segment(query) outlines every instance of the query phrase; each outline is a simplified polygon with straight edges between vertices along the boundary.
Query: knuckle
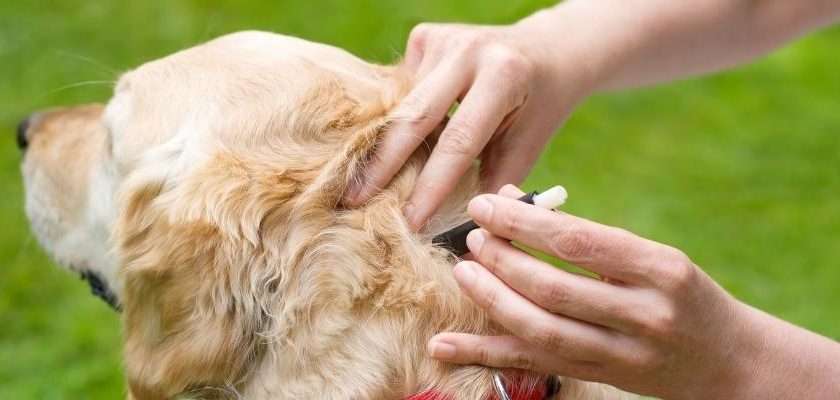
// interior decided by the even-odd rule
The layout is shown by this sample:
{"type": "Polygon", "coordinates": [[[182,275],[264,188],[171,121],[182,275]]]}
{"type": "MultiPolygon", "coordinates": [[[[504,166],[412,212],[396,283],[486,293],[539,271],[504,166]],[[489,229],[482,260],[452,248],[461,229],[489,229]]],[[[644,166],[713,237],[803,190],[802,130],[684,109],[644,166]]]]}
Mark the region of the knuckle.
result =
{"type": "Polygon", "coordinates": [[[427,130],[437,124],[433,115],[431,105],[425,101],[421,99],[421,95],[411,95],[404,99],[401,108],[396,118],[406,121],[412,129],[419,131],[427,130]]]}
{"type": "Polygon", "coordinates": [[[519,236],[523,222],[521,220],[522,217],[517,213],[511,212],[507,212],[503,208],[502,212],[498,212],[494,214],[495,224],[501,228],[501,232],[506,236],[510,237],[519,236]]]}
{"type": "Polygon", "coordinates": [[[410,46],[423,47],[429,35],[429,32],[433,29],[433,25],[428,23],[420,23],[413,27],[409,34],[409,40],[410,46]]]}
{"type": "Polygon", "coordinates": [[[656,311],[650,311],[647,316],[644,325],[644,335],[661,338],[668,338],[673,336],[677,330],[677,318],[676,313],[672,307],[669,306],[660,308],[656,311]]]}
{"type": "Polygon", "coordinates": [[[557,332],[554,328],[543,323],[544,324],[538,324],[527,331],[525,337],[528,341],[546,349],[562,349],[567,343],[564,337],[557,332]]]}
{"type": "Polygon", "coordinates": [[[489,33],[481,30],[474,30],[462,33],[459,37],[458,44],[465,52],[474,54],[482,48],[492,41],[489,33]]]}
{"type": "Polygon", "coordinates": [[[499,45],[492,48],[489,52],[489,60],[494,67],[497,73],[506,78],[515,79],[524,75],[529,75],[533,69],[533,64],[519,52],[509,47],[499,45]]]}
{"type": "Polygon", "coordinates": [[[489,53],[490,55],[488,60],[494,75],[498,77],[500,81],[505,83],[507,87],[513,94],[514,106],[518,105],[523,102],[528,90],[528,85],[531,83],[535,68],[534,64],[517,50],[507,47],[499,45],[494,47],[489,53]]]}
{"type": "Polygon", "coordinates": [[[513,368],[525,370],[534,370],[536,365],[531,356],[525,352],[519,351],[515,351],[508,356],[507,364],[511,364],[509,366],[513,368]]]}
{"type": "Polygon", "coordinates": [[[491,289],[484,289],[477,299],[480,307],[486,310],[492,314],[498,308],[499,294],[497,290],[491,289]]]}
{"type": "Polygon", "coordinates": [[[439,144],[442,150],[448,154],[459,155],[472,155],[475,151],[476,143],[471,133],[473,124],[462,120],[453,120],[449,125],[441,136],[439,144]]]}
{"type": "Polygon", "coordinates": [[[660,259],[664,261],[661,269],[662,283],[666,290],[673,290],[680,291],[691,287],[694,283],[697,276],[697,268],[689,258],[682,251],[670,247],[666,247],[660,259]]]}
{"type": "Polygon", "coordinates": [[[481,260],[485,262],[485,267],[491,272],[495,274],[499,271],[499,267],[505,263],[505,258],[503,253],[498,248],[498,246],[495,246],[491,243],[485,243],[482,247],[478,256],[481,260]]]}
{"type": "Polygon", "coordinates": [[[602,305],[603,314],[609,316],[631,328],[636,328],[643,325],[643,321],[640,321],[638,316],[640,307],[635,306],[628,302],[616,301],[609,301],[602,305]]]}
{"type": "Polygon", "coordinates": [[[552,235],[550,245],[550,249],[558,257],[571,261],[576,261],[586,259],[594,250],[594,241],[591,232],[576,226],[570,226],[565,228],[561,228],[555,231],[552,235]]]}
{"type": "Polygon", "coordinates": [[[493,359],[494,349],[484,343],[478,343],[474,349],[474,355],[477,361],[481,364],[491,364],[493,359]]]}
{"type": "Polygon", "coordinates": [[[542,278],[535,281],[535,300],[545,307],[549,307],[554,312],[567,309],[571,301],[568,288],[563,283],[556,279],[546,279],[542,278]]]}
{"type": "Polygon", "coordinates": [[[664,356],[658,351],[650,349],[643,349],[632,352],[628,358],[627,363],[632,367],[640,371],[650,371],[659,369],[664,363],[664,356]]]}

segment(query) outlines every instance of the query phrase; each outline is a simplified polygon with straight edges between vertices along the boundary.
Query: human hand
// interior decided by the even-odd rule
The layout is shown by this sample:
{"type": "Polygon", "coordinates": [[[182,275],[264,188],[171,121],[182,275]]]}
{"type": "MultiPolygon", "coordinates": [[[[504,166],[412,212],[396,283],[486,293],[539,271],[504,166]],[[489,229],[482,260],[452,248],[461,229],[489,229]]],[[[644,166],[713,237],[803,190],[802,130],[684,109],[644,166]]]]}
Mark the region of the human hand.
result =
{"type": "MultiPolygon", "coordinates": [[[[414,28],[409,38],[403,67],[408,69],[416,85],[391,115],[395,122],[357,183],[349,189],[344,202],[350,206],[362,204],[386,185],[411,155],[444,120],[453,104],[460,100],[459,107],[441,133],[418,179],[405,210],[406,217],[413,229],[419,229],[446,198],[477,157],[481,160],[482,183],[485,190],[496,191],[503,183],[520,182],[534,164],[545,144],[573,107],[588,92],[586,70],[578,63],[570,63],[566,66],[556,65],[547,54],[549,48],[556,50],[561,45],[542,43],[543,37],[533,31],[528,23],[496,27],[453,24],[421,24],[414,28]]],[[[566,55],[572,60],[577,56],[570,50],[566,55]]]]}
{"type": "Polygon", "coordinates": [[[510,332],[509,336],[486,337],[456,333],[442,333],[429,340],[429,352],[435,358],[456,363],[518,368],[608,383],[631,392],[671,399],[828,398],[840,388],[837,361],[840,345],[752,309],[731,297],[679,250],[637,236],[629,232],[562,213],[551,212],[516,201],[522,192],[508,185],[497,195],[480,195],[469,204],[469,215],[483,228],[471,232],[467,242],[475,260],[458,263],[453,272],[462,290],[510,332]],[[600,275],[602,280],[566,272],[534,258],[509,244],[508,238],[540,250],[600,275]]]}
{"type": "Polygon", "coordinates": [[[642,86],[714,71],[745,62],[798,35],[840,18],[840,3],[833,1],[765,2],[755,7],[744,7],[730,1],[707,1],[696,4],[661,0],[630,2],[619,7],[613,1],[565,1],[508,26],[485,26],[454,24],[419,24],[410,34],[403,66],[413,78],[413,89],[391,115],[395,122],[357,182],[347,192],[343,202],[349,206],[361,205],[385,186],[419,146],[436,130],[457,100],[460,106],[443,130],[417,182],[404,213],[413,229],[419,229],[441,204],[476,158],[481,160],[484,190],[494,191],[503,183],[519,183],[531,168],[548,139],[576,104],[592,92],[642,86]]]}

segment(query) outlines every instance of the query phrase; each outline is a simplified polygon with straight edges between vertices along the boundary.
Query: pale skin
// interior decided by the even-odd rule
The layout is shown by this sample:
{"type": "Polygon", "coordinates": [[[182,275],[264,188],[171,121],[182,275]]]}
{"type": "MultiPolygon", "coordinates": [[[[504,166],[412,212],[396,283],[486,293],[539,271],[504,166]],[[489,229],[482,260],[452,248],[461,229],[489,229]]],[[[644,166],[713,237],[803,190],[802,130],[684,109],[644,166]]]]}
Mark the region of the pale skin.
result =
{"type": "Polygon", "coordinates": [[[506,336],[486,337],[444,332],[429,340],[429,355],[447,362],[527,369],[608,383],[627,390],[668,399],[835,399],[840,391],[840,344],[761,312],[733,298],[680,251],[621,230],[565,214],[546,211],[511,200],[522,192],[504,184],[523,180],[545,144],[576,105],[592,93],[658,83],[723,69],[751,60],[803,34],[836,21],[840,15],[840,0],[704,0],[688,2],[665,0],[570,0],[508,26],[478,26],[447,24],[420,24],[410,35],[404,64],[415,76],[416,86],[395,112],[395,122],[358,184],[347,193],[347,205],[362,204],[386,184],[412,153],[440,126],[455,101],[460,107],[444,127],[421,174],[405,212],[411,227],[420,230],[476,158],[481,160],[484,189],[500,194],[479,196],[470,203],[468,213],[481,227],[467,237],[473,260],[459,263],[453,272],[463,291],[511,333],[506,336]],[[601,279],[568,273],[535,259],[510,244],[511,239],[588,270],[601,279]]]}

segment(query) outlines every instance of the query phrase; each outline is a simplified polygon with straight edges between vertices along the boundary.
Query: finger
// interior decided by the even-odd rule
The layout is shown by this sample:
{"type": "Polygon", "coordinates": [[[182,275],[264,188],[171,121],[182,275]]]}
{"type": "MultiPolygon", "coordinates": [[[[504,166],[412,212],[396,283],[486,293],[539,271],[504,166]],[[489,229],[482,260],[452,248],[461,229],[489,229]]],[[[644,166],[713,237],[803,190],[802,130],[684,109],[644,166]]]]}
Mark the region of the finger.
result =
{"type": "Polygon", "coordinates": [[[490,143],[485,151],[481,156],[481,176],[482,188],[488,192],[494,192],[501,186],[505,184],[519,184],[525,179],[538,158],[546,142],[526,132],[516,130],[515,135],[507,134],[499,138],[499,141],[490,143]]]}
{"type": "Polygon", "coordinates": [[[644,308],[640,307],[642,302],[631,289],[616,286],[587,277],[567,272],[541,261],[514,247],[507,241],[496,237],[481,228],[470,232],[467,238],[467,244],[475,260],[500,279],[511,288],[532,302],[549,311],[589,323],[627,332],[629,327],[636,326],[633,312],[644,308]]]}
{"type": "Polygon", "coordinates": [[[457,264],[453,272],[457,281],[462,289],[476,304],[487,312],[491,318],[506,328],[513,334],[533,344],[552,351],[560,352],[576,359],[593,361],[609,357],[610,352],[615,353],[613,336],[608,330],[561,316],[552,314],[527,300],[507,286],[498,278],[477,263],[468,261],[457,264]]]}
{"type": "Polygon", "coordinates": [[[516,241],[602,275],[630,283],[648,283],[655,282],[663,264],[676,259],[676,253],[670,252],[668,247],[637,236],[624,230],[603,225],[570,215],[543,209],[514,200],[494,195],[482,195],[473,199],[468,205],[468,213],[479,225],[497,236],[516,241]]]}
{"type": "Polygon", "coordinates": [[[424,56],[426,46],[431,29],[433,29],[430,24],[421,23],[414,27],[410,33],[407,41],[405,54],[402,65],[412,73],[416,73],[424,56]]]}
{"type": "Polygon", "coordinates": [[[517,199],[527,194],[516,186],[512,184],[506,184],[499,189],[498,194],[508,198],[517,199]]]}
{"type": "Polygon", "coordinates": [[[446,116],[450,107],[468,84],[468,75],[463,68],[457,68],[451,61],[440,65],[421,81],[401,102],[390,116],[394,123],[375,150],[374,156],[359,178],[361,182],[352,185],[345,196],[344,203],[350,206],[359,206],[387,185],[415,150],[446,116]]]}
{"type": "Polygon", "coordinates": [[[428,343],[427,350],[430,356],[436,359],[458,364],[471,365],[475,364],[498,368],[512,368],[557,375],[572,376],[582,379],[593,379],[600,369],[594,364],[576,362],[548,352],[521,339],[513,336],[482,336],[458,333],[442,333],[433,337],[428,343]]]}
{"type": "Polygon", "coordinates": [[[509,183],[518,184],[525,179],[545,147],[547,143],[563,120],[546,119],[538,113],[545,111],[540,108],[527,107],[527,105],[521,108],[521,117],[514,121],[505,134],[494,137],[481,156],[481,181],[485,192],[493,192],[502,185],[509,183]]]}
{"type": "MultiPolygon", "coordinates": [[[[409,73],[413,73],[415,83],[421,80],[440,64],[441,60],[450,59],[460,56],[457,50],[452,47],[448,35],[452,35],[446,27],[452,24],[421,23],[412,30],[407,46],[405,63],[408,68],[409,73]]],[[[463,62],[459,62],[461,68],[468,71],[463,62]]]]}
{"type": "Polygon", "coordinates": [[[499,91],[499,82],[489,75],[485,75],[479,77],[442,133],[419,177],[406,208],[406,215],[412,228],[418,229],[424,225],[427,220],[455,187],[463,175],[470,167],[506,115],[518,105],[520,95],[513,89],[499,91]]]}

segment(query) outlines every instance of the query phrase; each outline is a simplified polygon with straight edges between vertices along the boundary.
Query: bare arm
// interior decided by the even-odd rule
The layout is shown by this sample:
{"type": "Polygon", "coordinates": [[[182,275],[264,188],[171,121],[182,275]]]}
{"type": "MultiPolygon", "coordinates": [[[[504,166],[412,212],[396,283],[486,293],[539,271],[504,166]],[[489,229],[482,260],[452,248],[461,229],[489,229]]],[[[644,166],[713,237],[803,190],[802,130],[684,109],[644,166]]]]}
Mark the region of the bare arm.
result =
{"type": "Polygon", "coordinates": [[[483,190],[496,192],[503,184],[523,181],[547,141],[578,103],[594,92],[651,84],[718,70],[750,60],[806,32],[824,26],[840,17],[840,0],[570,0],[508,26],[481,26],[457,24],[420,24],[410,34],[403,66],[415,81],[414,88],[391,115],[395,122],[358,181],[345,196],[346,205],[361,205],[383,188],[411,155],[441,123],[453,104],[460,99],[460,107],[443,131],[419,177],[404,214],[414,229],[420,229],[454,188],[476,158],[481,160],[483,190]]]}
{"type": "MultiPolygon", "coordinates": [[[[706,0],[685,2],[664,0],[570,0],[550,9],[539,12],[519,22],[523,29],[544,32],[536,36],[558,41],[572,33],[572,41],[577,42],[596,75],[593,90],[607,90],[647,85],[720,70],[752,60],[803,34],[831,23],[840,17],[840,0],[706,0]]],[[[570,62],[562,52],[552,52],[557,46],[544,43],[553,64],[570,62]]]]}

